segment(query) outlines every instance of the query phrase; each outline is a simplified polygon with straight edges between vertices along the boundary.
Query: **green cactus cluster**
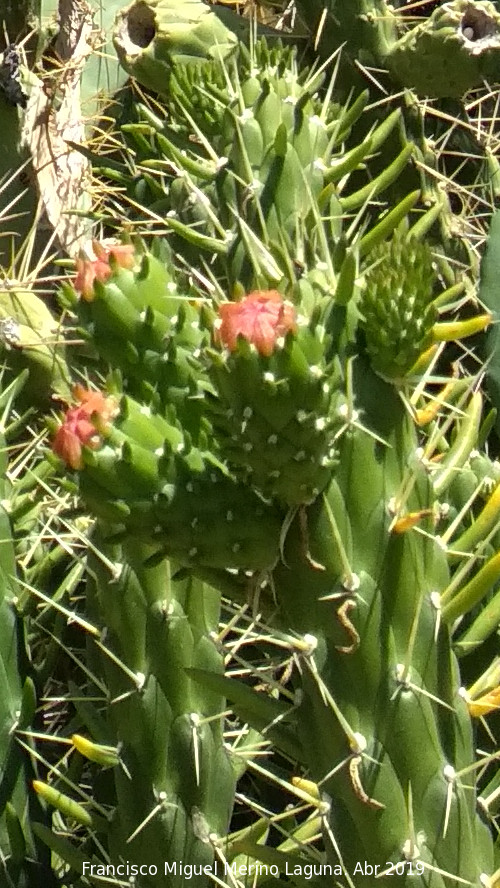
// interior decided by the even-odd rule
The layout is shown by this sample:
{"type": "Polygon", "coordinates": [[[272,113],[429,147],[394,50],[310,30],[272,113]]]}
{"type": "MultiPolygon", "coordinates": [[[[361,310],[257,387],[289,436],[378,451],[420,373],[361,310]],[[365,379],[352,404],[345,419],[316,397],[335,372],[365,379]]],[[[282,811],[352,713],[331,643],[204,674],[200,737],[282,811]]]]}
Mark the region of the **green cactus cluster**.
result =
{"type": "MultiPolygon", "coordinates": [[[[365,92],[354,101],[334,102],[335,78],[329,79],[323,92],[324,73],[299,69],[296,49],[270,46],[263,41],[247,50],[242,46],[237,59],[192,64],[179,61],[164,94],[170,114],[164,121],[140,103],[135,109],[140,121],[124,126],[126,145],[136,158],[137,173],[132,177],[127,162],[118,163],[112,177],[127,191],[133,214],[138,200],[150,208],[149,218],[161,229],[171,229],[175,251],[194,264],[201,249],[208,259],[214,252],[219,258],[210,274],[228,276],[232,285],[239,281],[248,289],[280,280],[285,265],[291,286],[303,261],[309,266],[313,250],[330,266],[322,280],[326,289],[333,257],[340,264],[344,216],[354,214],[372,200],[375,214],[376,200],[407,170],[413,148],[404,144],[390,165],[375,176],[365,174],[366,159],[375,157],[398,124],[400,113],[396,111],[351,145],[348,139],[355,123],[360,119],[368,97],[365,92]],[[322,214],[330,217],[330,225],[319,229],[315,203],[322,214]],[[193,246],[188,254],[186,241],[193,246]]],[[[400,213],[401,219],[412,204],[407,192],[400,213]]]]}
{"type": "MultiPolygon", "coordinates": [[[[183,285],[182,238],[189,257],[200,232],[186,221],[175,223],[177,273],[171,260],[164,275],[148,252],[129,270],[110,260],[110,277],[94,283],[91,296],[76,303],[68,287],[65,296],[101,358],[115,371],[107,394],[120,393],[119,412],[109,417],[89,416],[98,440],[84,447],[75,478],[80,494],[122,547],[143,534],[165,554],[240,601],[242,577],[269,608],[274,597],[273,637],[290,655],[292,703],[263,695],[196,662],[192,663],[200,688],[229,697],[235,712],[286,756],[290,752],[319,790],[324,841],[322,864],[357,886],[372,885],[373,872],[398,884],[442,885],[457,877],[478,885],[494,872],[492,836],[478,811],[472,775],[461,776],[475,760],[471,721],[460,687],[448,626],[475,607],[491,586],[493,567],[466,580],[468,552],[457,558],[455,534],[478,535],[475,525],[434,532],[451,486],[477,444],[482,405],[474,377],[457,380],[457,414],[443,401],[426,431],[415,422],[426,387],[437,382],[425,362],[420,373],[413,368],[437,336],[439,306],[448,302],[432,255],[401,222],[417,200],[412,194],[373,227],[349,229],[349,210],[369,214],[373,193],[379,193],[377,180],[344,198],[323,182],[323,189],[306,188],[305,223],[289,235],[300,250],[300,271],[284,259],[274,240],[287,232],[286,198],[278,185],[294,181],[290,173],[252,198],[259,211],[268,194],[272,205],[267,243],[258,229],[245,238],[237,216],[232,246],[223,253],[228,285],[248,269],[248,285],[262,288],[217,305],[204,294],[205,306],[188,305],[179,324],[183,285]],[[325,261],[333,238],[330,219],[322,215],[336,200],[341,212],[335,231],[347,233],[335,260],[325,261]],[[186,437],[191,401],[204,400],[203,422],[186,437]],[[192,370],[183,379],[155,373],[162,359],[176,374],[184,365],[192,370]],[[411,412],[411,370],[422,388],[411,412]],[[184,331],[185,318],[192,318],[190,341],[184,331]],[[379,377],[396,377],[397,389],[379,377]],[[361,859],[374,869],[355,869],[361,859]],[[317,269],[318,253],[326,267],[317,269]]],[[[276,860],[279,872],[287,872],[287,853],[253,846],[247,837],[245,853],[256,860],[276,860]]],[[[490,318],[452,323],[457,337],[487,324],[490,318]]],[[[117,715],[112,744],[124,736],[123,757],[131,756],[131,741],[117,715]]],[[[131,662],[116,637],[110,649],[128,669],[131,662]]],[[[291,130],[283,152],[275,135],[270,165],[287,152],[291,130]]],[[[135,824],[159,806],[151,797],[147,811],[134,808],[135,824]]],[[[230,165],[224,176],[239,182],[242,173],[230,165]]],[[[119,617],[125,626],[136,605],[119,617]]],[[[165,767],[179,768],[175,754],[165,767]]],[[[298,852],[298,868],[309,858],[298,852]]],[[[180,808],[189,811],[187,795],[180,808]]]]}
{"type": "Polygon", "coordinates": [[[431,250],[425,243],[396,238],[389,244],[384,244],[370,254],[374,265],[365,277],[365,288],[360,304],[360,311],[364,318],[367,340],[367,348],[373,368],[385,376],[399,378],[405,376],[419,357],[432,344],[432,330],[437,319],[437,311],[433,301],[434,276],[431,250]]]}
{"type": "Polygon", "coordinates": [[[493,223],[478,292],[477,261],[437,180],[443,167],[417,92],[453,99],[494,73],[498,14],[490,3],[456,0],[413,22],[382,0],[295,4],[296,20],[314,35],[308,58],[297,35],[258,27],[234,11],[195,0],[136,0],[118,9],[113,41],[120,63],[140,84],[115,100],[116,131],[82,149],[102,187],[96,236],[73,264],[49,310],[27,284],[3,294],[2,525],[0,604],[0,872],[9,888],[133,883],[139,888],[182,888],[186,885],[270,888],[277,880],[295,886],[444,888],[452,884],[494,888],[499,884],[495,715],[500,703],[500,675],[495,647],[500,615],[500,467],[495,458],[496,410],[488,410],[476,343],[485,348],[488,392],[496,407],[497,219],[493,223]],[[360,84],[368,71],[389,94],[382,107],[360,84]],[[36,410],[52,413],[38,433],[36,410]],[[493,716],[490,736],[478,719],[493,716]]]}

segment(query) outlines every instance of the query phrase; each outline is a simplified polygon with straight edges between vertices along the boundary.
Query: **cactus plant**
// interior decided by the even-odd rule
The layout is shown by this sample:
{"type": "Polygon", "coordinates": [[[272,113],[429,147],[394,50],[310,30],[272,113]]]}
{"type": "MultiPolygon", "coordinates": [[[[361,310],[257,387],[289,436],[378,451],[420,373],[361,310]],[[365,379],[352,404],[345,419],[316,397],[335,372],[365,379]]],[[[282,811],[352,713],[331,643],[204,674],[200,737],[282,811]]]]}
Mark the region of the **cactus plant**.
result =
{"type": "MultiPolygon", "coordinates": [[[[205,62],[214,96],[219,72],[232,89],[232,102],[210,110],[192,94],[187,115],[177,108],[177,135],[193,130],[214,164],[204,171],[197,150],[178,146],[151,124],[148,133],[176,167],[163,196],[182,217],[170,216],[176,252],[108,244],[65,290],[64,300],[111,374],[105,394],[76,391],[76,401],[55,431],[54,448],[73,474],[68,482],[98,518],[98,550],[127,566],[112,583],[99,561],[93,561],[87,616],[110,633],[104,644],[106,687],[117,704],[92,737],[91,753],[113,770],[113,782],[85,793],[93,820],[84,824],[85,848],[95,861],[94,829],[110,857],[138,860],[153,833],[169,846],[176,834],[166,806],[173,797],[188,836],[204,837],[207,862],[219,855],[271,863],[299,885],[310,857],[308,843],[265,845],[262,822],[222,843],[232,785],[230,776],[217,814],[210,775],[201,776],[206,740],[228,768],[218,729],[208,729],[200,745],[200,774],[180,764],[202,721],[220,715],[224,695],[243,720],[306,773],[322,838],[314,884],[372,885],[375,874],[382,884],[444,886],[451,881],[494,886],[494,841],[479,805],[471,714],[487,706],[494,676],[478,681],[473,702],[462,693],[452,637],[461,619],[460,656],[486,637],[476,610],[498,577],[497,559],[487,548],[497,523],[497,496],[479,483],[494,468],[486,456],[473,457],[481,434],[482,399],[475,375],[450,376],[441,343],[476,333],[492,322],[488,314],[456,319],[462,288],[450,287],[435,254],[417,243],[437,218],[435,210],[409,216],[420,195],[410,192],[375,221],[385,186],[404,177],[410,151],[373,177],[370,162],[395,121],[375,130],[359,145],[348,143],[351,124],[362,112],[362,103],[334,105],[320,96],[321,78],[298,72],[294,54],[262,45],[226,61],[205,62]],[[290,667],[285,685],[270,681],[269,696],[221,673],[205,633],[214,621],[196,623],[182,587],[163,579],[167,555],[192,578],[194,610],[212,594],[196,584],[206,581],[237,602],[249,593],[254,609],[264,608],[266,629],[254,642],[275,672],[287,658],[290,667]],[[134,686],[139,673],[163,693],[161,723],[172,733],[171,708],[186,730],[170,756],[131,724],[131,712],[146,725],[153,716],[148,685],[134,686]],[[224,121],[221,140],[208,143],[205,133],[218,113],[224,121]],[[194,249],[206,251],[206,265],[185,274],[194,249]],[[172,651],[171,668],[159,660],[161,646],[172,651]],[[109,818],[107,801],[126,798],[109,818]],[[484,510],[474,499],[486,495],[484,510]],[[241,134],[252,127],[252,142],[241,134]]],[[[74,869],[70,842],[45,836],[74,869]]],[[[183,67],[172,73],[171,84],[189,82],[183,67]]],[[[102,672],[94,650],[89,661],[102,672]]],[[[169,872],[163,884],[178,884],[169,872]]]]}
{"type": "Polygon", "coordinates": [[[31,782],[37,771],[31,752],[30,733],[33,729],[37,704],[36,676],[27,657],[27,633],[19,604],[22,593],[22,582],[16,566],[16,550],[11,517],[8,511],[14,499],[6,473],[8,462],[6,435],[15,425],[11,415],[13,402],[25,380],[26,373],[8,386],[4,384],[0,399],[4,432],[2,438],[2,532],[1,565],[0,621],[2,636],[1,675],[0,784],[0,842],[2,850],[2,878],[7,885],[20,888],[29,884],[37,888],[43,885],[55,886],[55,880],[50,867],[48,851],[33,833],[33,820],[44,821],[45,815],[31,789],[31,782]]]}
{"type": "MultiPolygon", "coordinates": [[[[59,295],[69,327],[57,328],[57,348],[43,338],[57,326],[24,284],[4,296],[4,360],[39,358],[59,396],[49,422],[56,459],[38,454],[10,496],[9,575],[16,578],[15,551],[26,582],[16,585],[18,616],[30,631],[31,660],[38,687],[61,708],[43,732],[21,734],[30,714],[25,664],[8,663],[5,692],[22,717],[13,733],[11,708],[0,743],[18,755],[17,785],[0,821],[10,883],[90,885],[132,877],[138,887],[212,884],[270,886],[280,875],[291,884],[367,886],[376,883],[440,888],[452,883],[494,888],[498,880],[494,830],[497,779],[488,740],[473,723],[498,707],[498,666],[487,641],[497,626],[499,467],[482,448],[495,417],[482,418],[481,374],[470,360],[452,363],[493,320],[476,303],[467,237],[453,241],[456,221],[430,170],[439,171],[439,152],[426,136],[421,103],[407,92],[401,109],[380,120],[366,93],[346,97],[344,61],[384,61],[395,79],[441,21],[463,15],[464,4],[454,2],[411,29],[384,3],[331,4],[316,38],[342,76],[304,68],[298,53],[276,38],[254,42],[252,29],[231,10],[165,0],[140,0],[120,11],[115,42],[126,68],[162,96],[133,102],[111,158],[98,159],[96,145],[83,152],[120,186],[99,207],[120,237],[88,244],[59,295]],[[76,384],[71,391],[60,341],[67,328],[83,343],[71,364],[76,384]],[[135,237],[145,221],[168,238],[135,237]],[[341,60],[335,48],[346,36],[352,40],[341,60]],[[26,795],[26,776],[37,777],[26,795]]],[[[39,403],[41,378],[34,371],[24,400],[39,403]]],[[[297,3],[308,25],[324,7],[297,3]]],[[[10,771],[0,772],[1,800],[11,794],[10,771]]],[[[458,72],[475,82],[488,53],[479,52],[477,69],[458,72]]],[[[478,3],[478,15],[492,16],[488,4],[478,3]]],[[[14,603],[0,604],[11,623],[14,603]]]]}
{"type": "Polygon", "coordinates": [[[357,0],[348,6],[335,1],[326,7],[320,2],[304,3],[300,0],[297,4],[303,20],[315,36],[315,44],[323,56],[328,56],[334,47],[345,41],[348,56],[365,64],[387,67],[391,76],[404,87],[415,89],[419,94],[435,97],[462,97],[464,93],[480,85],[483,78],[495,77],[496,64],[500,43],[498,12],[494,4],[485,0],[457,0],[438,5],[419,19],[415,14],[420,7],[392,7],[383,0],[357,0]],[[449,64],[443,65],[445,55],[449,64]]]}

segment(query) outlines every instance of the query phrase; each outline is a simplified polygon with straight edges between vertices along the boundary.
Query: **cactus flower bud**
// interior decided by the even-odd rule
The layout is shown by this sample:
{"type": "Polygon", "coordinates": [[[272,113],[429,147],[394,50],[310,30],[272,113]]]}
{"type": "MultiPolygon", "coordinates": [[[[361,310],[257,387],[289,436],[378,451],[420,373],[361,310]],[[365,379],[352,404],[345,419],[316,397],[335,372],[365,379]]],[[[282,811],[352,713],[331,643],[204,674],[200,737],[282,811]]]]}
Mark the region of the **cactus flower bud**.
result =
{"type": "Polygon", "coordinates": [[[135,247],[131,244],[115,243],[107,239],[102,243],[93,240],[93,249],[96,259],[80,258],[76,259],[76,268],[77,272],[74,282],[75,290],[80,293],[85,301],[92,301],[94,294],[94,281],[106,282],[113,272],[109,262],[111,255],[119,267],[126,268],[132,268],[135,262],[135,247]]]}
{"type": "Polygon", "coordinates": [[[99,391],[86,390],[79,386],[75,386],[74,391],[75,398],[80,402],[77,406],[70,407],[67,411],[63,421],[57,430],[52,445],[53,452],[57,455],[73,470],[82,469],[82,447],[86,446],[96,450],[101,444],[101,432],[106,424],[116,415],[118,409],[116,400],[111,397],[106,397],[99,391]]]}
{"type": "Polygon", "coordinates": [[[274,289],[267,291],[254,291],[238,302],[223,303],[219,308],[219,318],[215,332],[215,341],[232,351],[236,350],[238,337],[242,336],[255,346],[260,355],[268,357],[272,354],[279,338],[284,336],[287,332],[296,330],[296,318],[294,306],[284,301],[280,293],[274,289]]]}

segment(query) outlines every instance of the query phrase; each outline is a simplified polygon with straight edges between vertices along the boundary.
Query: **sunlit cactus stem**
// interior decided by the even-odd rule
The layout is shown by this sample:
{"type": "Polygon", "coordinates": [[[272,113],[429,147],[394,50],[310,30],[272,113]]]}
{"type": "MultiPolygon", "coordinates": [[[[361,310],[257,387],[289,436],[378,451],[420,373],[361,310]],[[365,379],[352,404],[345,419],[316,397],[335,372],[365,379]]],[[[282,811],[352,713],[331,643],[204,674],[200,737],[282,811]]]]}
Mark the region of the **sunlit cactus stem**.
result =
{"type": "MultiPolygon", "coordinates": [[[[129,541],[121,545],[106,541],[111,529],[98,526],[93,538],[96,554],[89,564],[88,617],[99,622],[103,638],[92,658],[106,684],[109,706],[101,737],[72,740],[83,755],[92,761],[95,778],[91,807],[95,810],[108,802],[106,781],[102,785],[99,775],[103,767],[111,768],[117,805],[111,818],[97,827],[113,861],[125,857],[138,865],[147,860],[151,876],[140,883],[175,888],[184,884],[180,861],[196,866],[196,874],[213,865],[215,854],[214,843],[228,831],[234,796],[234,772],[223,742],[223,699],[215,694],[201,693],[189,676],[189,668],[197,667],[221,673],[222,661],[210,634],[218,632],[219,600],[215,591],[192,579],[176,580],[173,566],[159,556],[156,547],[129,541]],[[179,863],[166,873],[165,861],[179,863]]],[[[196,886],[206,885],[206,878],[198,875],[192,880],[196,886]]]]}
{"type": "Polygon", "coordinates": [[[315,45],[323,56],[328,56],[337,47],[344,45],[347,56],[364,66],[376,65],[387,68],[390,76],[403,87],[415,89],[419,95],[437,97],[462,97],[464,93],[479,86],[485,76],[489,80],[497,78],[498,58],[500,50],[500,21],[495,4],[486,0],[456,0],[440,5],[420,20],[412,20],[410,7],[407,16],[405,6],[398,12],[384,0],[358,0],[352,3],[333,2],[325,6],[322,2],[303,3],[299,0],[297,6],[312,35],[315,45]]]}

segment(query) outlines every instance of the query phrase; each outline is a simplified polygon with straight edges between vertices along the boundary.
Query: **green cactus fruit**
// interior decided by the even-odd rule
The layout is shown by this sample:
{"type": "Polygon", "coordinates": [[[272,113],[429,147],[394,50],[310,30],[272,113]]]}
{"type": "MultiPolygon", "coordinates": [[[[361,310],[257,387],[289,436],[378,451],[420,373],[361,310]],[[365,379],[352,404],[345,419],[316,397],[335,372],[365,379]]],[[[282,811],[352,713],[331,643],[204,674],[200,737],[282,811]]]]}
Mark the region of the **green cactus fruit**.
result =
{"type": "Polygon", "coordinates": [[[498,62],[500,51],[500,16],[494,4],[485,0],[473,3],[468,0],[455,0],[437,8],[430,17],[407,32],[391,49],[385,61],[394,77],[406,87],[414,88],[421,96],[461,98],[464,93],[481,85],[484,79],[497,79],[498,62]]]}
{"type": "Polygon", "coordinates": [[[431,252],[428,245],[400,234],[371,252],[370,258],[373,263],[365,276],[363,293],[358,307],[364,319],[363,328],[365,333],[368,352],[375,370],[388,377],[402,378],[410,371],[418,358],[432,343],[432,329],[438,313],[432,301],[435,276],[433,269],[431,252]]]}
{"type": "Polygon", "coordinates": [[[186,62],[198,59],[225,58],[236,51],[238,43],[237,37],[222,21],[216,8],[212,9],[200,0],[184,0],[180,3],[170,0],[136,0],[120,11],[116,19],[114,44],[121,64],[128,72],[154,91],[162,93],[167,87],[173,59],[179,59],[186,62]]]}
{"type": "Polygon", "coordinates": [[[219,325],[215,331],[215,340],[225,347],[224,352],[208,351],[209,373],[217,393],[213,421],[224,455],[231,466],[237,466],[242,480],[260,490],[264,496],[272,496],[291,507],[313,501],[329,481],[334,463],[334,429],[341,424],[334,414],[333,399],[336,390],[334,378],[324,362],[326,332],[319,323],[307,323],[276,291],[250,293],[238,303],[221,303],[219,325]]]}

